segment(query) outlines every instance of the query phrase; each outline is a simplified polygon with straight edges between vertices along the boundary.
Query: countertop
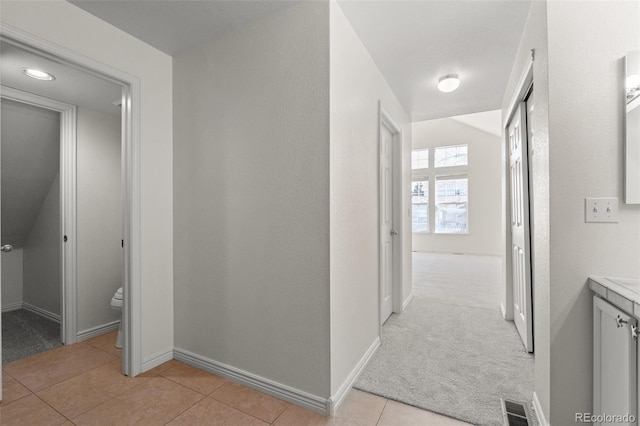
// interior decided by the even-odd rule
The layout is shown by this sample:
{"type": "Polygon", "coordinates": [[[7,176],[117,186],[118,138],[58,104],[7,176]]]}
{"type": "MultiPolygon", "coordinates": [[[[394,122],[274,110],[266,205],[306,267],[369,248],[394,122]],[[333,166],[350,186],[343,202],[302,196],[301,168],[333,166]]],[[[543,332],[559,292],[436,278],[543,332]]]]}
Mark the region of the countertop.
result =
{"type": "Polygon", "coordinates": [[[640,279],[604,277],[589,277],[589,285],[592,290],[604,299],[630,314],[640,319],[640,279]]]}

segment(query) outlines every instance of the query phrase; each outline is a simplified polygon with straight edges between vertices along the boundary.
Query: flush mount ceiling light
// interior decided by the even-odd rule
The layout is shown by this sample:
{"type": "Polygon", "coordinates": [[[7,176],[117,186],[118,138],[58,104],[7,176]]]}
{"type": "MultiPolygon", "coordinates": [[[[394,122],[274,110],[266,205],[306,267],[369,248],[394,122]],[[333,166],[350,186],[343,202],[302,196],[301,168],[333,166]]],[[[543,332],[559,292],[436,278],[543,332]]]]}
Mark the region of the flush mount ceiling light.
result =
{"type": "Polygon", "coordinates": [[[40,80],[49,81],[55,80],[55,76],[47,72],[33,68],[29,68],[25,67],[20,69],[22,73],[29,77],[40,80]]]}
{"type": "Polygon", "coordinates": [[[439,90],[446,93],[454,91],[460,84],[459,78],[457,74],[450,74],[440,77],[440,78],[437,86],[439,90]]]}

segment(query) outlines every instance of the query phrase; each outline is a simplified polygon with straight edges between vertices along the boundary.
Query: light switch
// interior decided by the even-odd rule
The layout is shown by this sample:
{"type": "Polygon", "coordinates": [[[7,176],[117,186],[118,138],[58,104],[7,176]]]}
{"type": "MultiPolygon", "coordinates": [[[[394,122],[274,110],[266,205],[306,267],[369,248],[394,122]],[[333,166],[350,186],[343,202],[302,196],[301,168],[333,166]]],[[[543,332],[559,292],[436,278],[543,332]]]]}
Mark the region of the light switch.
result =
{"type": "Polygon", "coordinates": [[[611,198],[585,198],[585,222],[599,222],[618,223],[618,197],[613,197],[611,198]]]}

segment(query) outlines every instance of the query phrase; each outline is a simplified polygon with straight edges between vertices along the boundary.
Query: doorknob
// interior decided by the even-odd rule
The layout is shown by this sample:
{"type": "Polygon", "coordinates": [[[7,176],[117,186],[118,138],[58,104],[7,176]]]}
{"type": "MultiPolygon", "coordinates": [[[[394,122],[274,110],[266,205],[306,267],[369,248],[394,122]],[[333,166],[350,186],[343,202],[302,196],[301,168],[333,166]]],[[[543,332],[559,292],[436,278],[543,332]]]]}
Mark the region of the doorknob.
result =
{"type": "Polygon", "coordinates": [[[3,252],[7,253],[12,251],[13,250],[13,246],[8,244],[0,247],[0,250],[3,252]]]}
{"type": "Polygon", "coordinates": [[[398,235],[398,231],[392,230],[391,229],[390,234],[393,236],[398,235]]]}

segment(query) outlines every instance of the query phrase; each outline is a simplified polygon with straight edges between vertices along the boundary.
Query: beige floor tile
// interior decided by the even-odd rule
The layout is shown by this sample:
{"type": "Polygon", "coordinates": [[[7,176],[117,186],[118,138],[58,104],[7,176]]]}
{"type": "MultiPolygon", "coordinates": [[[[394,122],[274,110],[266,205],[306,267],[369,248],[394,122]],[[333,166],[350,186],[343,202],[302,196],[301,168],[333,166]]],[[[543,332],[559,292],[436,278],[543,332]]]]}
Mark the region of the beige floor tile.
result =
{"type": "Polygon", "coordinates": [[[43,389],[100,366],[116,359],[117,358],[89,345],[75,344],[58,348],[8,364],[3,368],[23,385],[33,392],[43,389]]]}
{"type": "Polygon", "coordinates": [[[3,371],[2,380],[2,404],[5,405],[11,402],[24,397],[32,394],[33,393],[23,386],[16,380],[6,371],[3,371]]]}
{"type": "Polygon", "coordinates": [[[270,423],[276,420],[290,404],[266,394],[232,382],[228,382],[212,393],[210,396],[216,400],[260,419],[270,423]]]}
{"type": "Polygon", "coordinates": [[[0,423],[4,426],[25,426],[23,425],[36,426],[42,425],[50,426],[61,425],[68,420],[65,418],[34,395],[30,395],[7,404],[0,405],[0,423]]]}
{"type": "Polygon", "coordinates": [[[470,424],[444,416],[390,400],[385,407],[381,417],[378,423],[379,426],[395,426],[399,425],[408,426],[461,426],[470,424]]]}
{"type": "Polygon", "coordinates": [[[227,380],[223,378],[182,363],[177,363],[177,364],[161,372],[160,375],[205,395],[208,395],[225,384],[227,380]]]}
{"type": "Polygon", "coordinates": [[[84,341],[81,343],[95,347],[117,357],[121,357],[122,349],[115,348],[115,344],[117,339],[117,330],[115,330],[84,341]]]}
{"type": "Polygon", "coordinates": [[[205,397],[196,392],[162,377],[149,377],[141,384],[95,407],[81,415],[71,420],[77,425],[163,425],[170,421],[205,397]]]}
{"type": "Polygon", "coordinates": [[[335,415],[332,419],[330,424],[335,425],[376,425],[383,411],[387,400],[384,398],[357,390],[351,389],[343,402],[339,407],[335,415]]]}
{"type": "Polygon", "coordinates": [[[315,412],[306,409],[298,406],[290,405],[278,418],[273,424],[276,426],[322,426],[331,425],[332,419],[315,412]]]}
{"type": "Polygon", "coordinates": [[[145,378],[129,378],[121,373],[121,363],[119,359],[109,363],[37,392],[38,396],[62,414],[70,418],[77,416],[119,394],[135,386],[144,382],[145,378]]]}
{"type": "Polygon", "coordinates": [[[269,424],[238,410],[223,404],[210,398],[205,398],[172,421],[167,425],[172,426],[190,426],[194,425],[221,426],[266,426],[269,424]]]}

